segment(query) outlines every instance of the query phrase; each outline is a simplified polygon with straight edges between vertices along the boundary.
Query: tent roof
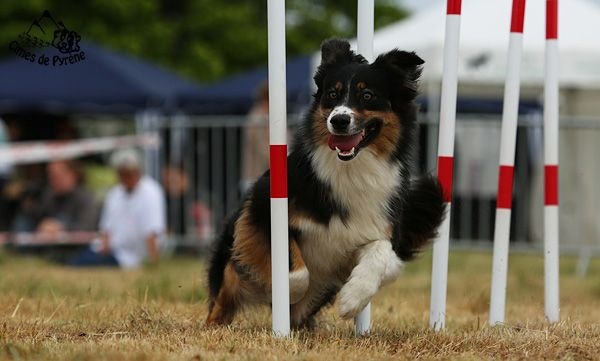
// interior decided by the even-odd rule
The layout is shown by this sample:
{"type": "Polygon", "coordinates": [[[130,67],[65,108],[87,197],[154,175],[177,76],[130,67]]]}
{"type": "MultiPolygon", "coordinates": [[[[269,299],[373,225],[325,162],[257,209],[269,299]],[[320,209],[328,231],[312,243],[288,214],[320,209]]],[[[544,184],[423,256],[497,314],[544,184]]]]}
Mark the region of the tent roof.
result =
{"type": "MultiPolygon", "coordinates": [[[[462,0],[459,71],[460,82],[485,83],[503,83],[506,71],[506,56],[508,44],[511,10],[511,2],[506,0],[462,0]]],[[[570,85],[600,87],[600,42],[597,35],[593,30],[600,22],[600,7],[588,0],[569,0],[559,2],[559,46],[561,67],[560,74],[561,85],[570,85]]],[[[425,60],[424,79],[437,80],[441,79],[445,25],[445,1],[439,1],[417,12],[409,19],[388,26],[375,32],[374,49],[377,54],[396,48],[415,51],[425,60]]],[[[526,4],[522,66],[522,84],[542,85],[543,79],[545,36],[545,0],[530,0],[526,4]]]]}
{"type": "MultiPolygon", "coordinates": [[[[258,88],[261,83],[267,80],[268,74],[268,66],[264,65],[251,71],[233,76],[211,86],[207,86],[199,92],[183,94],[181,98],[182,107],[187,111],[204,114],[246,114],[255,102],[258,88]]],[[[292,113],[308,103],[310,99],[312,79],[310,74],[311,70],[311,56],[305,55],[294,58],[287,62],[286,69],[286,78],[288,106],[288,112],[292,113]]]]}
{"type": "Polygon", "coordinates": [[[64,54],[52,53],[53,48],[45,48],[37,52],[35,63],[16,57],[6,59],[0,62],[0,112],[37,111],[100,113],[129,113],[149,107],[166,108],[176,105],[178,95],[182,93],[193,93],[201,90],[198,86],[176,75],[144,61],[110,51],[87,42],[80,45],[85,54],[85,60],[72,64],[61,66],[53,66],[51,56],[64,54]],[[47,67],[37,63],[38,56],[43,53],[50,57],[50,63],[47,67]]]}

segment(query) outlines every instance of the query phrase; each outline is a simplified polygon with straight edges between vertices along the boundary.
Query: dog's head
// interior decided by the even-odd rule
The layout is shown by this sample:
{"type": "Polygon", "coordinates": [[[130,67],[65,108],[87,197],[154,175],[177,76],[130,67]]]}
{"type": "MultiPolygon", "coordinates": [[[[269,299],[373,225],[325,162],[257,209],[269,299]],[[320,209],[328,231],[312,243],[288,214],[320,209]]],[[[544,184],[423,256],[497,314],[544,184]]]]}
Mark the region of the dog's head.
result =
{"type": "Polygon", "coordinates": [[[343,161],[350,161],[359,155],[362,150],[369,149],[377,156],[388,157],[396,152],[404,134],[404,130],[414,127],[416,112],[414,101],[417,94],[417,83],[424,61],[414,53],[394,50],[379,56],[371,65],[361,56],[350,50],[350,44],[345,41],[334,39],[323,42],[321,63],[314,77],[317,88],[315,95],[315,103],[312,109],[311,126],[312,140],[319,145],[327,145],[343,161]]]}

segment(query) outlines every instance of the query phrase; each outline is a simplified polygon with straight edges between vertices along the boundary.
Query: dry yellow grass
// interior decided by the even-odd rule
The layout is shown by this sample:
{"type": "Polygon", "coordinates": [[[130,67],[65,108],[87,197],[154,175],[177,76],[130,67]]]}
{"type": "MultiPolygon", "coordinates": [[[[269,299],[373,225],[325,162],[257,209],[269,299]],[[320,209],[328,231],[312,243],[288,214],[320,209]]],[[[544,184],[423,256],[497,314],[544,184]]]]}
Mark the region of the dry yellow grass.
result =
{"type": "Polygon", "coordinates": [[[539,359],[589,360],[600,359],[600,279],[596,276],[600,271],[600,260],[594,260],[587,279],[573,277],[574,259],[564,257],[562,261],[561,282],[562,322],[549,326],[543,318],[543,268],[541,256],[514,254],[510,261],[507,325],[493,328],[486,326],[490,277],[490,255],[486,253],[453,252],[451,258],[448,303],[448,329],[440,334],[427,329],[429,287],[430,253],[409,265],[404,276],[377,296],[373,304],[374,327],[371,336],[354,338],[351,324],[338,318],[333,307],[322,314],[316,331],[295,333],[289,340],[271,338],[269,314],[267,309],[248,310],[229,328],[203,330],[202,322],[206,314],[204,268],[201,262],[193,259],[172,259],[155,268],[129,272],[114,270],[75,270],[28,258],[18,258],[0,253],[0,360],[343,360],[434,359],[438,360],[539,359]]]}

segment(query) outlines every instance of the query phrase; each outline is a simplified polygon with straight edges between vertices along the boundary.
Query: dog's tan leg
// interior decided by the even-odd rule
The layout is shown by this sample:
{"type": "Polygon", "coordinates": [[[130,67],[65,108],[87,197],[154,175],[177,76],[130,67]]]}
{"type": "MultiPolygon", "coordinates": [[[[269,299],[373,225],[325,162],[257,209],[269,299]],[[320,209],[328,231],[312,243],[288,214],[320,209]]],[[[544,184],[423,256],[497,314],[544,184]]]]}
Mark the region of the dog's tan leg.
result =
{"type": "Polygon", "coordinates": [[[237,265],[247,271],[249,279],[265,288],[265,291],[269,291],[271,286],[271,257],[269,245],[270,240],[267,237],[251,220],[249,213],[249,208],[246,206],[235,225],[233,251],[233,258],[237,265]]]}
{"type": "Polygon", "coordinates": [[[210,300],[209,313],[206,322],[206,326],[217,325],[224,325],[229,324],[232,322],[238,307],[240,286],[240,279],[231,262],[229,262],[225,268],[223,282],[220,290],[217,296],[214,300],[210,300]]]}
{"type": "MultiPolygon", "coordinates": [[[[271,257],[269,244],[270,240],[251,221],[248,208],[246,206],[236,224],[235,231],[235,240],[233,248],[233,257],[238,265],[248,270],[250,278],[257,283],[263,286],[265,292],[270,293],[271,287],[271,257]]],[[[304,295],[308,288],[309,278],[309,273],[307,269],[299,247],[295,239],[291,237],[290,242],[290,272],[289,276],[290,286],[290,301],[292,304],[298,302],[304,295]]]]}

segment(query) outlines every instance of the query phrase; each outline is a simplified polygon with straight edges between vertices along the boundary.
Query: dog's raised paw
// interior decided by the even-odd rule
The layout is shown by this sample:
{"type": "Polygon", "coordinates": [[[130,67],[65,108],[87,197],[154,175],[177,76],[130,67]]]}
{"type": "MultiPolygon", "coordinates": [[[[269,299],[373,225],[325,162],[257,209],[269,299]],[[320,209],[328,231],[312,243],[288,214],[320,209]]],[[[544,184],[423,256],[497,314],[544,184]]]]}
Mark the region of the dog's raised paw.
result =
{"type": "Polygon", "coordinates": [[[358,315],[370,301],[376,292],[378,287],[373,282],[369,282],[364,279],[351,278],[342,288],[339,294],[338,299],[339,315],[343,318],[352,318],[358,315]]]}
{"type": "Polygon", "coordinates": [[[289,273],[290,304],[294,304],[301,300],[307,292],[309,286],[310,276],[308,269],[305,267],[301,268],[301,269],[293,271],[289,273]]]}

